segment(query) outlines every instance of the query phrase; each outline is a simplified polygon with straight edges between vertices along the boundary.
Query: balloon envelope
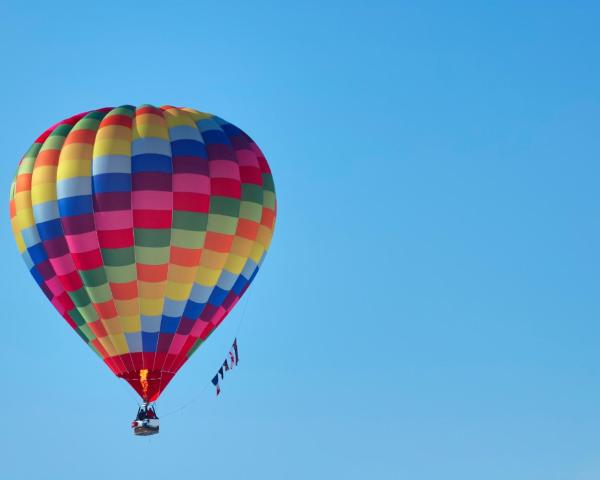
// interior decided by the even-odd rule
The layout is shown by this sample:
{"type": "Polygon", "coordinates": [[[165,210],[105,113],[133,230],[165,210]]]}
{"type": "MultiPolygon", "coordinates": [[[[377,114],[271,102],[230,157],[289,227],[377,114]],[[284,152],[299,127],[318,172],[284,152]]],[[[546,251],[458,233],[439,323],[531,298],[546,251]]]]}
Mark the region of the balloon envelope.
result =
{"type": "Polygon", "coordinates": [[[154,401],[185,362],[233,308],[253,280],[269,247],[275,222],[276,204],[273,180],[267,161],[255,143],[243,131],[217,116],[187,108],[143,106],[100,109],[76,115],[49,128],[32,145],[21,160],[10,194],[10,211],[14,236],[25,263],[43,292],[68,323],[120,378],[124,378],[147,401],[154,401]]]}

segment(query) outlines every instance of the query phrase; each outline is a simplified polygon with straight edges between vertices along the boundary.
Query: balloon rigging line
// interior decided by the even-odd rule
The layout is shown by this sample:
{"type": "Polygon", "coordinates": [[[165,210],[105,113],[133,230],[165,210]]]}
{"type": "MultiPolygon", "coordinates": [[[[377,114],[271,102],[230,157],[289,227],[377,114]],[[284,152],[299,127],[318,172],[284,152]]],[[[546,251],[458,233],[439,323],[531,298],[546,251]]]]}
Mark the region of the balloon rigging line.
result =
{"type": "MultiPolygon", "coordinates": [[[[212,385],[212,382],[209,380],[204,386],[200,392],[190,400],[181,406],[162,415],[161,418],[167,417],[186,409],[188,407],[199,400],[207,389],[208,387],[212,385]]],[[[237,338],[242,326],[246,316],[246,312],[248,308],[248,304],[250,303],[250,290],[247,296],[247,298],[242,314],[241,318],[237,326],[236,332],[234,338],[237,338]]]]}

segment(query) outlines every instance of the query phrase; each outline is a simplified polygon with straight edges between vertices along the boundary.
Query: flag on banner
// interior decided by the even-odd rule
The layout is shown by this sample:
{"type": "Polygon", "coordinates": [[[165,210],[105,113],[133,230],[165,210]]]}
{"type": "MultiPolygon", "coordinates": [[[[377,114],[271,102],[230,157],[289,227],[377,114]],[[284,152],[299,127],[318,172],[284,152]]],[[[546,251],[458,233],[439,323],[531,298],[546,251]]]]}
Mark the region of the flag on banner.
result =
{"type": "Polygon", "coordinates": [[[216,388],[216,393],[217,397],[219,395],[221,390],[220,391],[219,379],[218,375],[219,374],[215,375],[211,381],[216,388]]]}
{"type": "Polygon", "coordinates": [[[239,361],[238,347],[237,344],[237,338],[235,338],[233,343],[233,347],[235,354],[235,364],[237,365],[239,361]]]}
{"type": "Polygon", "coordinates": [[[216,388],[216,393],[218,397],[221,391],[219,381],[219,375],[222,381],[224,378],[224,372],[232,369],[238,364],[239,360],[238,353],[237,338],[235,338],[231,348],[229,352],[229,357],[230,359],[229,364],[227,358],[224,360],[216,375],[215,375],[211,381],[216,388]]]}

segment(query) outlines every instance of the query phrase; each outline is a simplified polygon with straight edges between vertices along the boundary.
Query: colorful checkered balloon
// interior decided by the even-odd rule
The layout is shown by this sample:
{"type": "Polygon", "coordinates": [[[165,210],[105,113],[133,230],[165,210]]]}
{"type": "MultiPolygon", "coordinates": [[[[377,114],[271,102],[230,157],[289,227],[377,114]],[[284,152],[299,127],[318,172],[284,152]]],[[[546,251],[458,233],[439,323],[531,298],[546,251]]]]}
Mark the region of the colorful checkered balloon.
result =
{"type": "Polygon", "coordinates": [[[100,109],[76,115],[49,128],[32,145],[21,160],[10,193],[10,213],[14,235],[24,261],[40,288],[68,323],[119,377],[123,378],[148,402],[156,399],[185,362],[233,308],[253,280],[263,260],[272,238],[276,212],[276,203],[273,180],[267,161],[255,143],[243,131],[217,116],[187,108],[143,106],[100,109]]]}

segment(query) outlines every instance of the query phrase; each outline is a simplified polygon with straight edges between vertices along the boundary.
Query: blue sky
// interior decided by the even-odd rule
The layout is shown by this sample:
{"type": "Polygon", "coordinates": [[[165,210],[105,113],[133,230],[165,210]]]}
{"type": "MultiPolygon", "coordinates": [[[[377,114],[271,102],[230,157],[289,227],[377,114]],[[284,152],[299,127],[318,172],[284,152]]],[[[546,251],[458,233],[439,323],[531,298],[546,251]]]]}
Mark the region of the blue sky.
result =
{"type": "Polygon", "coordinates": [[[109,105],[153,103],[190,106],[219,115],[246,130],[264,150],[273,170],[280,204],[273,245],[248,297],[181,371],[160,400],[162,434],[151,439],[132,438],[128,425],[137,408],[131,389],[116,379],[70,330],[32,282],[14,246],[7,214],[0,224],[3,306],[0,360],[5,367],[2,381],[0,459],[2,478],[97,479],[132,477],[254,479],[394,478],[416,480],[595,480],[600,477],[600,306],[599,287],[600,69],[600,9],[597,2],[384,2],[240,2],[19,2],[5,0],[0,6],[1,182],[7,192],[18,159],[40,132],[54,122],[81,111],[109,105]],[[218,400],[205,385],[227,350],[241,318],[241,366],[228,377],[218,400]],[[180,413],[163,415],[196,398],[180,413]]]}

